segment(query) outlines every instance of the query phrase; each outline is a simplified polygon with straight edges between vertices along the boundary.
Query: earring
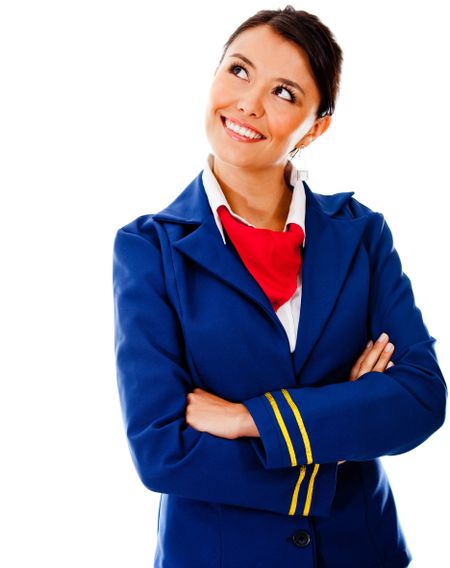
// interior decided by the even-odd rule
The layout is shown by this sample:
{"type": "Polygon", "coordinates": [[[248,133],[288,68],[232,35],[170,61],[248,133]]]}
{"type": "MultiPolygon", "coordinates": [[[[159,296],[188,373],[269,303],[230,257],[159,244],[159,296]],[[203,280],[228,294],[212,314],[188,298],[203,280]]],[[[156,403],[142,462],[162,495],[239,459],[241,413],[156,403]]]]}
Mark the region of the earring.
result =
{"type": "Polygon", "coordinates": [[[303,143],[300,148],[296,147],[295,149],[290,152],[290,158],[292,159],[298,156],[301,151],[304,147],[303,143]]]}

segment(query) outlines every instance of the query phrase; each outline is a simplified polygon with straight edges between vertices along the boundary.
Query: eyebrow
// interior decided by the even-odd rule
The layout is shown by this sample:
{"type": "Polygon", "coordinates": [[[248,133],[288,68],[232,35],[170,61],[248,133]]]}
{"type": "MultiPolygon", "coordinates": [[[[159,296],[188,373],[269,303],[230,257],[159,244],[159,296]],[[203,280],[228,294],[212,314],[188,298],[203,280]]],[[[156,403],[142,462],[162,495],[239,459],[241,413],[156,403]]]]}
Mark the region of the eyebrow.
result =
{"type": "MultiPolygon", "coordinates": [[[[274,80],[282,82],[289,86],[291,86],[297,89],[305,96],[306,96],[304,91],[301,86],[297,83],[289,79],[283,78],[277,78],[274,80]]],[[[245,56],[243,54],[237,53],[233,53],[235,54],[230,55],[230,57],[236,57],[241,59],[254,69],[256,69],[255,65],[245,56]]]]}

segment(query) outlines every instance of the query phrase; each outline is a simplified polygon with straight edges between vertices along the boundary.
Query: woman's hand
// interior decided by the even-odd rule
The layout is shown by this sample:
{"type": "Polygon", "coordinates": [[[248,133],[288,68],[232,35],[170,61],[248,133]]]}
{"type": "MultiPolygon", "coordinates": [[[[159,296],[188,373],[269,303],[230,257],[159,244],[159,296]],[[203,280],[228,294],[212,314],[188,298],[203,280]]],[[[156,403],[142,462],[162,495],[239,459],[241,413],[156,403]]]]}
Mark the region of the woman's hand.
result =
{"type": "Polygon", "coordinates": [[[395,364],[389,360],[394,350],[394,345],[388,341],[390,336],[383,332],[374,344],[371,339],[351,370],[349,381],[355,381],[362,375],[367,372],[374,371],[382,372],[395,364]]]}
{"type": "Polygon", "coordinates": [[[234,439],[243,436],[259,436],[259,433],[251,415],[243,404],[230,402],[218,396],[208,392],[200,388],[195,388],[192,392],[187,394],[186,419],[187,424],[200,431],[206,432],[221,437],[229,439],[234,439]]]}
{"type": "MultiPolygon", "coordinates": [[[[349,380],[351,381],[355,381],[366,372],[375,371],[382,372],[387,368],[389,368],[395,364],[390,359],[394,349],[394,345],[388,341],[389,337],[386,333],[382,333],[374,344],[372,340],[368,342],[365,349],[352,367],[349,380]],[[385,351],[387,347],[389,350],[385,351]]],[[[344,463],[344,460],[338,462],[338,464],[344,463]]]]}

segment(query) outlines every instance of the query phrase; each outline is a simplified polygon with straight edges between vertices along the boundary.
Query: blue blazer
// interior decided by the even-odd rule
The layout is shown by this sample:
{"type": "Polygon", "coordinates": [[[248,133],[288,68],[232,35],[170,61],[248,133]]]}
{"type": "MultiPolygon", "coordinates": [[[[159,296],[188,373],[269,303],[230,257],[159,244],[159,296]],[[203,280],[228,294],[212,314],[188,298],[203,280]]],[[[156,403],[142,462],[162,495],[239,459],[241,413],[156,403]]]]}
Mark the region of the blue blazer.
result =
{"type": "Polygon", "coordinates": [[[445,422],[447,388],[434,351],[435,338],[431,337],[416,306],[409,278],[403,272],[386,219],[355,199],[352,192],[323,195],[312,192],[306,183],[306,242],[303,259],[301,316],[295,352],[291,353],[286,332],[261,288],[245,267],[231,242],[224,246],[207,199],[200,173],[165,209],[155,214],[142,215],[117,231],[114,244],[113,269],[117,379],[127,438],[136,469],[145,487],[160,494],[154,568],[299,568],[400,568],[408,565],[412,557],[402,532],[390,486],[379,457],[404,453],[420,445],[445,422]],[[226,439],[193,429],[185,423],[186,394],[198,386],[230,401],[243,403],[252,415],[262,437],[226,439]],[[396,364],[383,372],[367,372],[356,381],[349,381],[350,370],[369,339],[375,339],[385,330],[396,347],[391,359],[396,364]]]}

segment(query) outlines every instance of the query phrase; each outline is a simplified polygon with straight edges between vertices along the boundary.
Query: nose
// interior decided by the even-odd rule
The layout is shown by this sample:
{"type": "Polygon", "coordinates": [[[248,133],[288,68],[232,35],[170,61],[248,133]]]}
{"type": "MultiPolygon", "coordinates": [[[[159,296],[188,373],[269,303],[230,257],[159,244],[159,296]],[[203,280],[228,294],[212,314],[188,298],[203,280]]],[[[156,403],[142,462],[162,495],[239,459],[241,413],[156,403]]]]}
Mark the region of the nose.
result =
{"type": "Polygon", "coordinates": [[[264,112],[264,107],[262,102],[262,98],[261,94],[258,89],[254,88],[250,88],[245,91],[246,92],[241,94],[237,102],[237,106],[238,110],[244,113],[249,116],[260,117],[264,112]]]}

